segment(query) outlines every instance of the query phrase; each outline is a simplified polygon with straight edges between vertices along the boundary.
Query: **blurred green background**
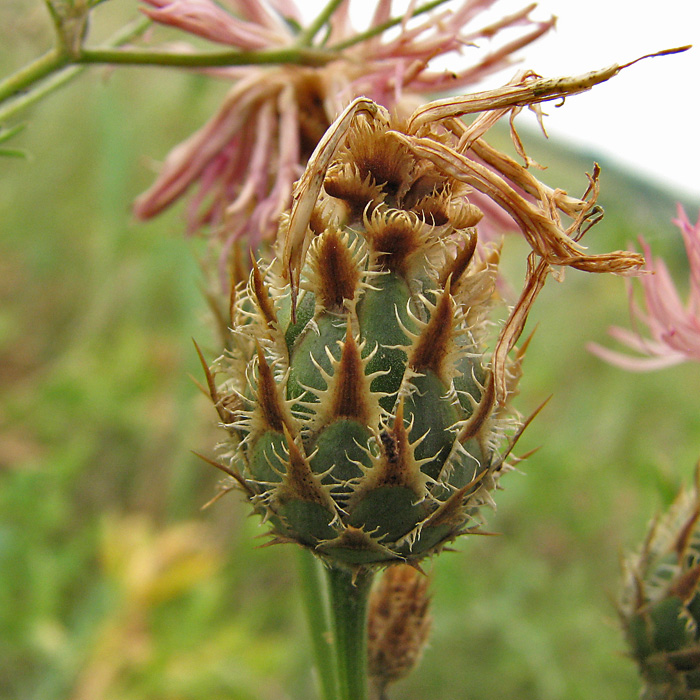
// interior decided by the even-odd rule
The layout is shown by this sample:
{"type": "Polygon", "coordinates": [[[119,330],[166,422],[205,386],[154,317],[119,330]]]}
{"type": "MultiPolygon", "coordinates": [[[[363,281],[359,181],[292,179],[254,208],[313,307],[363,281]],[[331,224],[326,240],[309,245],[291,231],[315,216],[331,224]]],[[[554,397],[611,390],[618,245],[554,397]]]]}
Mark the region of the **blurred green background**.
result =
{"type": "MultiPolygon", "coordinates": [[[[211,359],[216,352],[196,261],[202,242],[184,239],[181,207],[146,225],[131,220],[130,202],[152,182],[152,163],[207,119],[227,89],[225,84],[195,75],[151,69],[94,69],[23,116],[30,124],[13,145],[25,149],[30,158],[0,160],[0,698],[11,700],[283,700],[315,697],[301,606],[295,590],[295,556],[291,548],[259,549],[261,528],[235,494],[203,512],[199,508],[214,494],[218,475],[189,452],[213,453],[217,438],[213,412],[188,375],[202,374],[190,338],[195,336],[211,359]]],[[[641,541],[648,518],[671,499],[700,456],[700,366],[688,365],[652,374],[630,375],[602,363],[583,349],[588,340],[605,341],[608,324],[629,325],[625,281],[569,271],[563,284],[550,280],[529,320],[537,329],[527,356],[518,407],[526,415],[552,393],[552,399],[522,439],[519,452],[542,446],[519,473],[508,475],[486,528],[503,536],[467,539],[426,566],[434,580],[434,633],[419,670],[393,690],[394,700],[593,699],[633,698],[638,692],[636,670],[625,655],[615,618],[620,553],[641,541]]],[[[688,278],[681,237],[671,222],[676,198],[602,162],[604,221],[587,235],[592,250],[616,250],[643,234],[683,281],[688,278]]],[[[50,30],[41,4],[10,0],[0,6],[0,70],[5,75],[49,46],[50,30]]],[[[543,179],[580,194],[594,157],[527,135],[529,155],[550,166],[543,179]]],[[[525,248],[516,238],[507,240],[504,268],[515,285],[523,275],[525,248]]],[[[133,3],[100,9],[104,26],[116,21],[133,3]]],[[[687,202],[689,216],[694,222],[699,203],[687,202]]]]}

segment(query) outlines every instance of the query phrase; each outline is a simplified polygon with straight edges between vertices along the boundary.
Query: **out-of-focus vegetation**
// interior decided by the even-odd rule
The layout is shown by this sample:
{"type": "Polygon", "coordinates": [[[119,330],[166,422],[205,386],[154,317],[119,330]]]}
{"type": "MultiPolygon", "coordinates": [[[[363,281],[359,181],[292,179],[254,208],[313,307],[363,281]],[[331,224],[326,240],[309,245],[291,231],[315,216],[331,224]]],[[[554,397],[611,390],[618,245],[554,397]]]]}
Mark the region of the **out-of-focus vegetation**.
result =
{"type": "MultiPolygon", "coordinates": [[[[29,160],[2,159],[0,186],[0,697],[15,700],[282,700],[314,697],[314,682],[295,582],[294,552],[288,548],[259,549],[261,529],[235,494],[202,512],[199,507],[213,495],[218,476],[190,453],[191,448],[211,455],[217,439],[213,412],[187,375],[201,375],[190,339],[194,335],[211,358],[216,350],[201,292],[197,255],[201,242],[185,240],[179,210],[144,226],[130,220],[129,202],[151,182],[151,163],[205,120],[227,87],[209,78],[156,70],[96,69],[25,115],[30,125],[12,144],[28,151],[29,160]]],[[[528,352],[518,405],[527,414],[552,393],[552,400],[524,435],[518,451],[542,448],[507,479],[487,528],[502,536],[466,539],[427,566],[434,580],[434,633],[420,669],[394,691],[394,699],[547,700],[635,697],[638,686],[635,668],[624,656],[614,610],[620,551],[636,545],[652,512],[667,503],[700,456],[700,367],[688,365],[649,375],[627,375],[587,354],[584,342],[603,339],[609,323],[628,324],[625,282],[570,271],[562,284],[550,280],[530,319],[538,327],[528,352]]],[[[642,233],[683,279],[686,274],[680,236],[669,220],[675,215],[674,197],[603,165],[604,221],[588,234],[588,244],[599,251],[620,248],[642,233]]],[[[49,45],[42,6],[10,1],[0,9],[0,69],[5,73],[49,45]]],[[[526,137],[531,156],[551,166],[544,179],[581,193],[592,159],[526,137]]],[[[523,272],[525,248],[513,238],[506,243],[506,267],[515,286],[523,272]]]]}

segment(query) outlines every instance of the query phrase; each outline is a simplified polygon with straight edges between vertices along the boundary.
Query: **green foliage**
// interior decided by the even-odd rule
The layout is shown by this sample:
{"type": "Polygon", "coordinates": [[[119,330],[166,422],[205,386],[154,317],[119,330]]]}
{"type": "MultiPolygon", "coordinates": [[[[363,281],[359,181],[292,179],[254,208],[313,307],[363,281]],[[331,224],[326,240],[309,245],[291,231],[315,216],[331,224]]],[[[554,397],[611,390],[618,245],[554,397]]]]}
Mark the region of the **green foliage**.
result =
{"type": "MultiPolygon", "coordinates": [[[[194,256],[198,244],[184,241],[178,213],[139,227],[129,221],[128,205],[151,180],[145,158],[158,158],[201,123],[220,98],[222,87],[192,76],[166,76],[160,72],[105,74],[98,72],[39,106],[28,129],[15,138],[34,158],[4,161],[0,201],[0,364],[3,389],[0,422],[0,698],[62,700],[106,677],[105,699],[265,700],[313,697],[314,685],[295,590],[292,551],[257,549],[254,537],[263,532],[234,496],[201,513],[199,507],[213,495],[216,476],[188,453],[214,443],[211,408],[186,376],[200,373],[189,339],[193,335],[211,348],[194,256]],[[142,599],[135,611],[105,564],[104,543],[110,517],[121,523],[138,513],[162,536],[186,520],[203,525],[202,546],[217,564],[191,574],[189,589],[172,586],[170,598],[142,599]],[[101,656],[95,651],[110,629],[122,630],[123,647],[101,656]]],[[[503,536],[470,539],[435,563],[434,632],[420,669],[397,687],[392,697],[545,700],[636,697],[639,682],[613,621],[619,552],[638,542],[649,515],[687,479],[700,451],[697,398],[700,367],[686,366],[651,375],[629,376],[587,354],[582,345],[589,339],[603,341],[608,323],[628,324],[623,280],[601,279],[571,271],[562,284],[549,284],[536,304],[529,323],[539,324],[526,358],[518,406],[526,414],[552,393],[552,400],[524,435],[520,451],[542,447],[523,467],[526,475],[510,474],[487,527],[503,536]]],[[[604,170],[602,203],[609,215],[587,237],[587,245],[608,250],[642,233],[672,259],[682,260],[680,236],[669,221],[675,212],[673,198],[604,170]]],[[[523,248],[508,240],[505,266],[514,281],[522,272],[523,248]]],[[[557,169],[581,170],[563,151],[557,169]]]]}
{"type": "MultiPolygon", "coordinates": [[[[18,134],[25,128],[26,124],[18,124],[9,129],[0,126],[0,145],[5,143],[18,134]]],[[[25,158],[26,154],[23,150],[3,147],[0,147],[0,157],[14,157],[25,158]]]]}

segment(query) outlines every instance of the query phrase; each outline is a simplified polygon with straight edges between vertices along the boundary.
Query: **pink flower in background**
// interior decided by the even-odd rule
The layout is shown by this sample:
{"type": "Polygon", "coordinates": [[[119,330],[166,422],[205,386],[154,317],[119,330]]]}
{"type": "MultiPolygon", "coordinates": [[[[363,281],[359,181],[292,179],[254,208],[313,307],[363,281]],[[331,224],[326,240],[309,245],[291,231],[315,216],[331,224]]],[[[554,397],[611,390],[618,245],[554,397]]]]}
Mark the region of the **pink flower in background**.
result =
{"type": "MultiPolygon", "coordinates": [[[[542,22],[529,19],[533,5],[491,24],[469,30],[467,26],[496,0],[470,0],[442,5],[420,16],[412,16],[416,4],[412,1],[398,31],[371,36],[360,41],[349,20],[349,0],[344,0],[331,18],[327,30],[321,30],[310,48],[336,53],[319,68],[294,65],[232,67],[208,71],[235,81],[223,104],[207,124],[174,149],[167,157],[154,184],[136,200],[135,215],[145,220],[158,214],[196,186],[186,209],[190,233],[208,225],[227,250],[235,240],[244,236],[251,248],[275,234],[280,214],[290,205],[292,186],[322,135],[342,109],[353,99],[362,94],[391,109],[411,113],[420,95],[459,90],[512,63],[512,54],[552,28],[554,19],[542,22]],[[431,61],[442,55],[475,52],[475,63],[460,72],[428,69],[431,61]],[[474,46],[479,40],[493,42],[485,54],[474,46]],[[495,36],[512,29],[509,41],[494,42],[495,36]]],[[[292,0],[226,0],[221,6],[210,0],[143,0],[151,6],[143,11],[157,23],[170,25],[214,42],[245,51],[293,48],[301,35],[301,14],[292,0]]],[[[368,29],[379,27],[392,17],[392,0],[378,0],[368,29]]]]}
{"type": "Polygon", "coordinates": [[[640,309],[635,302],[631,300],[631,311],[633,318],[646,326],[651,337],[644,337],[639,332],[616,327],[610,329],[610,335],[643,356],[639,357],[622,354],[594,344],[589,344],[589,349],[604,360],[630,371],[644,371],[667,367],[689,360],[700,361],[700,216],[695,225],[691,224],[681,206],[678,205],[678,218],[673,220],[682,232],[690,268],[689,295],[687,303],[683,304],[666,266],[662,260],[652,258],[650,248],[644,240],[640,239],[647,263],[645,269],[647,273],[639,277],[643,289],[645,310],[640,309]]]}

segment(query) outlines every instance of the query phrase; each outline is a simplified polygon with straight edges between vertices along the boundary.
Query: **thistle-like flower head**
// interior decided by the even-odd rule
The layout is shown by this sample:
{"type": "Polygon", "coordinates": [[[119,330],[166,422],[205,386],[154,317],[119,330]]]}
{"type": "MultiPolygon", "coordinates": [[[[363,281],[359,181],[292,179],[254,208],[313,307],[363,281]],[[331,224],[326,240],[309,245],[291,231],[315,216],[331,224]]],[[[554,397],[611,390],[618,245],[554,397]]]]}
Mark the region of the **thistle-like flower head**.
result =
{"type": "Polygon", "coordinates": [[[493,2],[447,2],[424,14],[412,2],[401,22],[401,33],[391,37],[381,30],[392,22],[392,1],[379,0],[366,30],[358,33],[349,20],[350,1],[342,2],[328,21],[328,31],[309,36],[301,24],[301,14],[292,0],[229,0],[227,8],[210,0],[144,0],[150,6],[144,10],[152,19],[222,45],[246,51],[306,50],[309,65],[249,66],[210,71],[235,81],[223,104],[209,122],[169,154],[154,185],[137,199],[134,213],[143,220],[159,213],[197,184],[198,189],[189,201],[187,216],[191,232],[209,224],[226,249],[237,238],[244,237],[252,248],[276,234],[281,213],[289,206],[293,182],[301,175],[309,156],[333,120],[351,100],[362,94],[390,109],[408,114],[417,104],[416,97],[430,93],[459,90],[510,64],[511,54],[548,31],[554,20],[539,22],[529,20],[530,7],[494,23],[478,25],[478,15],[493,2]],[[475,62],[458,72],[429,70],[433,58],[458,53],[475,53],[475,62]],[[494,36],[515,26],[518,36],[506,42],[492,43],[494,36]],[[494,48],[484,52],[477,51],[475,42],[488,41],[494,48]]]}
{"type": "Polygon", "coordinates": [[[522,331],[529,310],[551,267],[570,266],[589,271],[623,271],[641,264],[639,257],[622,252],[588,256],[577,241],[595,210],[596,178],[592,175],[586,199],[579,200],[540,184],[524,167],[489,147],[480,137],[492,121],[478,118],[468,127],[455,117],[494,103],[506,115],[509,100],[517,105],[563,89],[558,81],[533,82],[526,76],[502,90],[433,103],[402,120],[366,98],[357,98],[341,114],[320,141],[295,189],[293,206],[282,220],[276,253],[256,261],[248,279],[235,290],[227,352],[207,371],[208,388],[227,434],[219,466],[234,479],[225,489],[238,486],[271,527],[276,542],[295,541],[338,566],[359,567],[420,560],[463,533],[480,531],[479,507],[492,503],[491,494],[508,465],[508,456],[521,422],[508,404],[517,387],[522,354],[509,355],[522,331]],[[499,252],[496,246],[476,246],[482,211],[470,201],[474,190],[501,206],[517,221],[532,247],[525,289],[495,341],[489,331],[488,314],[496,298],[495,278],[499,252]]]}
{"type": "MultiPolygon", "coordinates": [[[[495,445],[509,423],[506,411],[496,404],[493,378],[482,360],[485,315],[493,295],[497,250],[478,255],[474,226],[482,214],[463,199],[465,188],[414,156],[403,143],[389,134],[390,123],[357,117],[332,160],[310,213],[311,241],[300,270],[298,296],[284,278],[283,255],[256,264],[234,307],[231,349],[211,371],[226,378],[212,397],[220,406],[238,401],[240,408],[227,421],[226,455],[255,508],[272,524],[277,541],[292,540],[311,548],[323,558],[354,567],[423,557],[463,531],[479,529],[473,515],[506,466],[495,445]]],[[[508,373],[508,388],[513,391],[516,371],[508,373]]]]}

